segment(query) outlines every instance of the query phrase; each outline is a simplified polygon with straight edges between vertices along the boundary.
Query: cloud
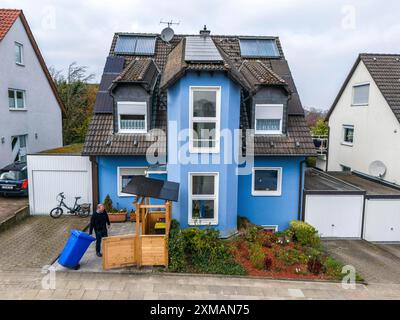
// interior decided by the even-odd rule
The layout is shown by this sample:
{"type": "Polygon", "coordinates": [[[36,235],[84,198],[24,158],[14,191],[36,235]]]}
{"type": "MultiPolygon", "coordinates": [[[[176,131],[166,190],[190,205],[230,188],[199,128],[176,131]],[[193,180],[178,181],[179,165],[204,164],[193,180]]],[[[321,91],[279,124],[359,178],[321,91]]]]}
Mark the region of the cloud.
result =
{"type": "Polygon", "coordinates": [[[309,107],[328,108],[333,100],[359,52],[398,52],[398,43],[400,36],[400,23],[398,16],[400,5],[396,0],[387,0],[384,5],[378,0],[345,0],[327,1],[305,0],[241,0],[221,1],[203,0],[199,1],[177,0],[162,1],[150,0],[116,0],[112,1],[86,0],[49,0],[41,1],[19,0],[0,0],[0,7],[22,8],[26,16],[48,65],[60,69],[66,69],[69,63],[75,61],[79,64],[88,66],[90,72],[95,73],[97,82],[101,75],[114,32],[122,31],[147,32],[158,32],[164,27],[158,23],[162,19],[180,21],[180,26],[173,26],[177,33],[196,33],[205,23],[216,34],[276,35],[280,37],[304,105],[309,107]]]}

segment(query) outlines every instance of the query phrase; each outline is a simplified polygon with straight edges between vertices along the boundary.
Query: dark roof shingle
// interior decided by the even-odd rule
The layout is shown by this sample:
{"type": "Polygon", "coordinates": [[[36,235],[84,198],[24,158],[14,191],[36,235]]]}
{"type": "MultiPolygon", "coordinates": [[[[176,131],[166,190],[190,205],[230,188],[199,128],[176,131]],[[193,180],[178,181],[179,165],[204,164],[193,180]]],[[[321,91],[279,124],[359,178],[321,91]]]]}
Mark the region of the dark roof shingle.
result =
{"type": "MultiPolygon", "coordinates": [[[[223,63],[217,62],[196,63],[185,61],[185,35],[177,35],[168,43],[163,42],[160,37],[156,34],[155,54],[151,57],[141,57],[129,55],[116,55],[114,51],[117,37],[122,33],[115,33],[110,50],[110,57],[121,58],[125,59],[124,68],[116,79],[111,76],[102,80],[102,89],[113,81],[137,81],[142,78],[152,60],[161,74],[155,86],[151,120],[151,128],[158,128],[166,132],[167,126],[167,97],[165,88],[184,74],[186,70],[206,70],[223,71],[234,81],[250,92],[262,85],[279,85],[285,88],[290,94],[288,105],[288,123],[287,134],[278,136],[257,135],[254,140],[254,155],[311,155],[315,153],[309,130],[304,120],[304,112],[289,68],[284,56],[279,39],[274,37],[280,54],[280,58],[269,58],[245,59],[241,57],[239,40],[241,36],[230,36],[210,35],[223,59],[223,63]]],[[[113,133],[112,99],[103,92],[104,96],[98,96],[100,106],[95,111],[86,139],[83,154],[90,155],[144,155],[150,145],[154,143],[154,139],[147,134],[123,134],[113,133]]],[[[245,106],[241,106],[241,129],[249,129],[249,124],[245,106]]],[[[160,152],[166,152],[166,141],[164,136],[159,142],[162,146],[160,152]]]]}

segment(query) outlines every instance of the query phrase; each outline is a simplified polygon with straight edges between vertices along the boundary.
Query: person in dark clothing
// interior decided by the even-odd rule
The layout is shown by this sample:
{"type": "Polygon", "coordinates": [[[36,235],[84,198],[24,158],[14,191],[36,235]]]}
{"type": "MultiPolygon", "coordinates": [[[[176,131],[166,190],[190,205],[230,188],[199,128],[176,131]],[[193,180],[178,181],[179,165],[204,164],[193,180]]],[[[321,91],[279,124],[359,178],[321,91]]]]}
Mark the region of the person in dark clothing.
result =
{"type": "Polygon", "coordinates": [[[110,226],[110,223],[108,215],[103,204],[98,204],[97,209],[94,213],[91,218],[90,225],[89,234],[92,235],[94,229],[96,237],[96,254],[98,257],[102,257],[101,248],[101,242],[103,237],[107,237],[108,235],[107,228],[111,227],[110,226]]]}

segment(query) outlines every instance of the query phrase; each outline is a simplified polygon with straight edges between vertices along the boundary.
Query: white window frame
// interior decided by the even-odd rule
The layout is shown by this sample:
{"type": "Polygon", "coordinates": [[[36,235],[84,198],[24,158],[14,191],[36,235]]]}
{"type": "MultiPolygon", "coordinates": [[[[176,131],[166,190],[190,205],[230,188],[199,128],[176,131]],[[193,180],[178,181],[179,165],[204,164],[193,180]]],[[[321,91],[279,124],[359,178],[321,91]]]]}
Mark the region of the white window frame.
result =
{"type": "Polygon", "coordinates": [[[354,129],[354,125],[343,125],[342,128],[342,145],[351,146],[355,145],[354,144],[354,136],[355,138],[354,134],[355,130],[354,129]],[[353,131],[353,142],[349,142],[345,141],[345,135],[346,129],[352,129],[353,131]]]}
{"type": "Polygon", "coordinates": [[[147,102],[143,101],[141,102],[123,101],[119,101],[118,103],[117,101],[118,108],[117,106],[118,112],[118,133],[147,133],[147,123],[148,119],[147,108],[147,102]],[[120,112],[119,106],[126,105],[134,107],[134,106],[139,107],[143,107],[144,105],[145,110],[144,117],[145,127],[143,130],[129,129],[121,129],[121,116],[126,115],[144,115],[141,113],[139,114],[132,111],[131,113],[125,112],[120,112]]]}
{"type": "MultiPolygon", "coordinates": [[[[21,62],[20,62],[16,60],[16,55],[15,57],[15,61],[17,65],[24,66],[24,48],[23,44],[19,43],[20,42],[15,42],[15,44],[14,49],[15,51],[17,46],[20,50],[21,58],[21,62]]],[[[16,51],[13,53],[16,54],[16,51]]]]}
{"type": "Polygon", "coordinates": [[[282,104],[255,104],[254,117],[254,130],[255,134],[260,134],[277,135],[281,135],[283,131],[283,111],[284,105],[282,104]],[[257,125],[256,127],[257,122],[256,111],[257,107],[262,107],[260,108],[267,107],[282,107],[282,113],[280,116],[280,129],[278,130],[257,130],[257,125]]]}
{"type": "Polygon", "coordinates": [[[279,231],[279,226],[277,225],[262,225],[260,226],[264,229],[262,230],[277,232],[279,231]]]}
{"type": "Polygon", "coordinates": [[[219,172],[189,172],[188,175],[188,224],[193,226],[200,225],[218,225],[218,219],[219,197],[219,172]],[[192,176],[214,176],[214,195],[194,195],[193,197],[192,190],[192,176]],[[193,219],[192,214],[192,200],[214,200],[214,219],[193,219]]]}
{"type": "Polygon", "coordinates": [[[282,186],[283,168],[281,167],[253,167],[252,170],[252,196],[281,196],[282,194],[282,186]],[[274,170],[278,171],[277,191],[263,191],[255,190],[255,171],[259,171],[260,170],[274,170]]]}
{"type": "Polygon", "coordinates": [[[221,98],[221,86],[190,86],[189,89],[189,153],[220,153],[220,120],[221,98]],[[193,117],[193,110],[194,112],[193,103],[193,91],[216,91],[216,117],[193,117]],[[194,122],[209,123],[215,123],[215,147],[193,147],[194,137],[194,128],[193,126],[194,122]]]}
{"type": "Polygon", "coordinates": [[[368,106],[369,104],[370,95],[370,91],[371,87],[370,82],[364,82],[362,83],[358,83],[353,85],[352,88],[352,96],[351,105],[354,106],[368,106]],[[368,95],[368,99],[367,103],[354,103],[354,98],[355,88],[358,87],[366,86],[367,85],[369,86],[368,95]]]}
{"type": "Polygon", "coordinates": [[[125,170],[134,169],[143,169],[144,171],[144,176],[146,176],[147,178],[148,174],[147,171],[148,167],[142,166],[136,167],[128,166],[124,166],[122,167],[117,167],[117,195],[122,198],[125,197],[130,197],[134,196],[131,194],[127,194],[122,192],[121,187],[122,187],[122,183],[121,170],[127,169],[125,170]]]}
{"type": "MultiPolygon", "coordinates": [[[[9,110],[16,111],[22,111],[26,110],[26,91],[24,90],[18,89],[8,88],[7,93],[7,99],[9,99],[8,95],[10,90],[14,92],[14,107],[11,107],[9,106],[9,110]],[[18,108],[17,105],[17,92],[22,92],[23,96],[23,108],[18,108]]],[[[7,103],[9,104],[9,102],[7,103]]]]}

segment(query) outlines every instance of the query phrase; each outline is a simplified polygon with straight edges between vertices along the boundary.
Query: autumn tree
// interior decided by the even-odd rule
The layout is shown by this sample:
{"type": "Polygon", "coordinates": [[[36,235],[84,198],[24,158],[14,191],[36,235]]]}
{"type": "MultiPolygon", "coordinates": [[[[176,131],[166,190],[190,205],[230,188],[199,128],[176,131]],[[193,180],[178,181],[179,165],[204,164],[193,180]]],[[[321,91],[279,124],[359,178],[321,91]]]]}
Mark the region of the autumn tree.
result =
{"type": "Polygon", "coordinates": [[[87,74],[87,66],[79,66],[76,62],[72,62],[69,66],[65,76],[61,70],[60,72],[50,67],[50,73],[51,73],[58,90],[60,96],[65,106],[66,111],[63,120],[63,141],[64,145],[84,142],[85,137],[91,117],[94,103],[98,89],[98,85],[88,83],[94,78],[94,74],[87,74]]]}

